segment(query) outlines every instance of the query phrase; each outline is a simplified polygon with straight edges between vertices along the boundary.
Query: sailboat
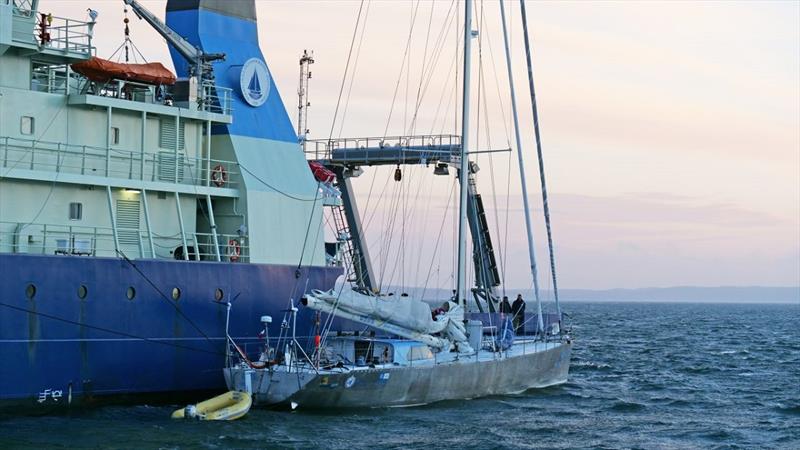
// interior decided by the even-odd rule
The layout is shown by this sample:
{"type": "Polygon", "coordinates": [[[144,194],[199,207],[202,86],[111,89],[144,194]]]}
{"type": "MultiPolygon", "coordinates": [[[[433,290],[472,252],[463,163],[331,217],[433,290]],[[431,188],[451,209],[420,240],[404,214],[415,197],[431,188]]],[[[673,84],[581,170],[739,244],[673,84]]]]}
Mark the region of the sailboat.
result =
{"type": "MultiPolygon", "coordinates": [[[[287,405],[293,408],[359,408],[417,406],[447,400],[469,399],[492,395],[508,395],[564,383],[568,378],[572,340],[558,320],[545,325],[539,300],[536,334],[516,336],[511,317],[503,316],[495,323],[469,319],[467,312],[466,252],[470,99],[470,66],[472,1],[465,0],[462,138],[458,160],[460,183],[457,288],[456,295],[434,310],[426,302],[407,296],[385,296],[361,289],[310,290],[288,310],[289,316],[281,323],[281,336],[274,345],[268,334],[272,317],[264,316],[264,343],[259,356],[252,361],[248,352],[228,336],[228,361],[223,371],[229,389],[251,393],[255,405],[287,405]],[[299,308],[309,308],[329,317],[351,321],[372,328],[370,332],[323,331],[314,338],[311,348],[301,345],[295,332],[299,308]]],[[[538,300],[538,284],[521,152],[519,153],[531,269],[538,300]]],[[[520,143],[510,64],[509,72],[519,152],[520,143]]],[[[508,45],[504,19],[504,36],[508,45]]]]}
{"type": "Polygon", "coordinates": [[[248,85],[248,90],[251,97],[256,100],[260,99],[263,96],[257,71],[254,71],[251,79],[248,85]]]}

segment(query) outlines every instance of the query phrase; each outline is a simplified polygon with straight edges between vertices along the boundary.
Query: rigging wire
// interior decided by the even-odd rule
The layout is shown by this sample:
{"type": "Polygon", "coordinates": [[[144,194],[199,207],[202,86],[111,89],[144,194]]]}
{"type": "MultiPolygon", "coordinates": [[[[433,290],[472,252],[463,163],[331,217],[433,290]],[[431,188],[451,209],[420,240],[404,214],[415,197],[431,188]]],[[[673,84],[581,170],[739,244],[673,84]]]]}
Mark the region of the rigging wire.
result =
{"type": "Polygon", "coordinates": [[[126,256],[124,252],[120,250],[116,250],[116,253],[136,271],[159,295],[164,300],[188,323],[206,339],[210,342],[210,338],[187,316],[184,313],[175,302],[169,300],[169,299],[155,284],[149,277],[145,274],[126,256]]]}
{"type": "Polygon", "coordinates": [[[548,241],[548,245],[550,261],[550,267],[553,285],[553,292],[558,315],[560,321],[561,313],[558,292],[551,224],[549,209],[544,166],[538,111],[534,82],[532,60],[525,4],[525,0],[520,0],[522,21],[528,73],[529,89],[530,93],[538,160],[544,214],[548,241]]]}
{"type": "Polygon", "coordinates": [[[328,140],[331,141],[334,131],[337,117],[346,81],[352,55],[359,26],[362,16],[362,12],[364,4],[364,0],[361,0],[358,11],[356,23],[354,28],[345,68],[344,74],[342,78],[342,82],[340,87],[331,127],[328,140]]]}
{"type": "MultiPolygon", "coordinates": [[[[338,137],[341,138],[349,106],[349,101],[351,97],[352,89],[354,84],[355,76],[360,58],[360,53],[364,39],[367,22],[372,1],[368,0],[360,35],[358,45],[356,49],[356,53],[347,93],[345,100],[344,108],[339,128],[338,137]]],[[[346,77],[347,70],[345,74],[346,77]]]]}
{"type": "Polygon", "coordinates": [[[193,351],[212,354],[216,355],[225,356],[224,353],[177,344],[158,338],[149,338],[107,328],[88,324],[60,317],[30,309],[25,308],[12,305],[4,302],[0,302],[0,306],[21,312],[34,315],[61,322],[79,326],[133,339],[193,351]]]}

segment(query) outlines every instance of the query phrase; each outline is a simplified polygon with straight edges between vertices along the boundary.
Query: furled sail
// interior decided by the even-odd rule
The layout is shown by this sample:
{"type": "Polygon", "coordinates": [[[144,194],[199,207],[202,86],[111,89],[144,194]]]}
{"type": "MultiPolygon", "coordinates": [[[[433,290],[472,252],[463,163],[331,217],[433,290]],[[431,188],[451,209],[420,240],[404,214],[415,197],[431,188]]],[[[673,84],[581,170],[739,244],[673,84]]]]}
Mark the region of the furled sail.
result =
{"type": "Polygon", "coordinates": [[[380,297],[362,294],[352,290],[345,290],[338,294],[333,291],[326,292],[315,290],[304,297],[303,304],[314,309],[371,326],[404,337],[422,342],[438,350],[450,349],[451,344],[455,344],[460,352],[469,354],[473,351],[467,341],[463,324],[463,309],[454,303],[449,303],[449,311],[433,318],[429,304],[404,296],[380,297]],[[441,333],[442,337],[433,335],[441,333]]]}

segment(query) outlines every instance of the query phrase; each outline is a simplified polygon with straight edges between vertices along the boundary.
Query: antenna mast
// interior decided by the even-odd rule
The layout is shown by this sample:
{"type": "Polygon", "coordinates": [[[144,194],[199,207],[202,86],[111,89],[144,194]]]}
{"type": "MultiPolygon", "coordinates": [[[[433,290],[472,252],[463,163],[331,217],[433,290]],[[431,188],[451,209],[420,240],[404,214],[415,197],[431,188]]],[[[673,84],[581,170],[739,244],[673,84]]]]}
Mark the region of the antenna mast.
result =
{"type": "Polygon", "coordinates": [[[298,92],[298,112],[297,131],[298,139],[305,153],[306,147],[306,142],[309,131],[307,127],[307,111],[311,104],[308,100],[309,86],[309,81],[312,75],[310,69],[310,65],[314,63],[313,50],[309,56],[308,50],[304,50],[303,54],[299,61],[300,69],[300,74],[298,92]]]}

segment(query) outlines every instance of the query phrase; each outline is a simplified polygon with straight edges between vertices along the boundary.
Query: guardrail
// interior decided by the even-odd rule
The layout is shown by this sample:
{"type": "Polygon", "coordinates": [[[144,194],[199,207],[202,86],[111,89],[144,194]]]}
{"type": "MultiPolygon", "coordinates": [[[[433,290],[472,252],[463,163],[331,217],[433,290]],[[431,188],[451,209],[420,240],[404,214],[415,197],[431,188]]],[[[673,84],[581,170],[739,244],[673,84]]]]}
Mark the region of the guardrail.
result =
{"type": "Polygon", "coordinates": [[[233,113],[233,89],[219,86],[207,82],[202,84],[200,97],[198,100],[198,108],[204,111],[221,114],[230,115],[233,113]]]}
{"type": "Polygon", "coordinates": [[[430,149],[437,150],[448,147],[459,148],[461,144],[461,137],[457,135],[415,135],[409,136],[362,137],[358,138],[341,138],[321,140],[306,140],[306,154],[316,160],[330,160],[333,152],[339,150],[401,149],[410,149],[419,150],[430,149]]]}
{"type": "MultiPolygon", "coordinates": [[[[116,246],[113,229],[108,227],[99,227],[71,225],[7,222],[0,222],[0,253],[17,253],[92,257],[96,256],[113,257],[118,256],[117,249],[127,257],[132,258],[184,259],[182,253],[183,240],[180,235],[162,236],[153,233],[151,246],[150,237],[146,231],[131,229],[118,229],[119,248],[116,246]]],[[[249,262],[249,248],[246,237],[232,234],[218,234],[220,260],[224,262],[244,263],[249,262]]],[[[213,235],[209,233],[191,233],[186,236],[187,253],[189,261],[217,261],[213,244],[213,235]]]]}
{"type": "Polygon", "coordinates": [[[237,188],[241,182],[241,174],[237,162],[191,157],[166,149],[153,153],[145,153],[120,149],[112,147],[107,148],[7,137],[0,137],[0,165],[6,172],[14,168],[19,168],[60,173],[68,173],[134,180],[155,181],[187,185],[232,188],[237,188]]]}
{"type": "Polygon", "coordinates": [[[12,39],[21,43],[37,45],[41,48],[46,48],[67,52],[72,52],[87,55],[93,54],[94,50],[92,43],[93,29],[96,22],[90,22],[54,16],[50,14],[39,13],[31,9],[30,2],[15,2],[13,12],[15,18],[22,19],[15,22],[12,39]]]}

